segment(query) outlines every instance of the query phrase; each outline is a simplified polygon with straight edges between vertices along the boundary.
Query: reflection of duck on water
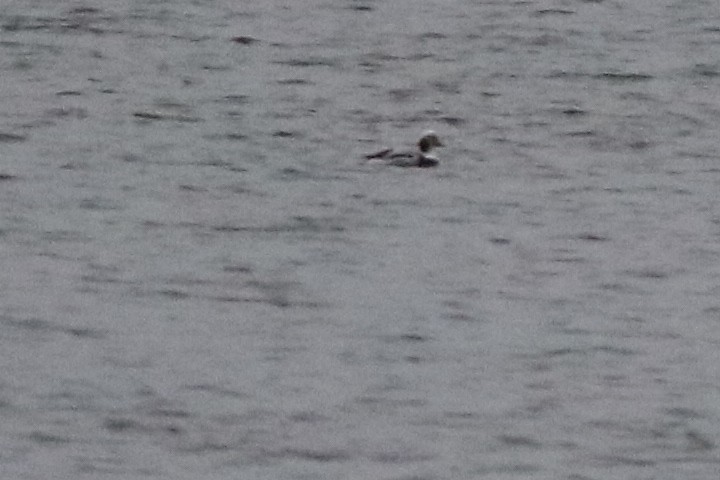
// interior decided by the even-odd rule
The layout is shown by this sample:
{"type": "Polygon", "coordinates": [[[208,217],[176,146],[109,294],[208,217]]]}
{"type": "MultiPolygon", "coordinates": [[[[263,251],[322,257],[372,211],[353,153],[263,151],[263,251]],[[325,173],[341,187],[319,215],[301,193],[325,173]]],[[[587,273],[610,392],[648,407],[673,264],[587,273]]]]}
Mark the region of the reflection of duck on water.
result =
{"type": "Polygon", "coordinates": [[[438,166],[439,160],[428,153],[435,147],[440,147],[444,146],[434,131],[426,131],[417,143],[418,150],[414,151],[397,151],[393,149],[387,149],[371,154],[365,156],[369,163],[378,163],[402,167],[417,167],[424,168],[438,166]]]}

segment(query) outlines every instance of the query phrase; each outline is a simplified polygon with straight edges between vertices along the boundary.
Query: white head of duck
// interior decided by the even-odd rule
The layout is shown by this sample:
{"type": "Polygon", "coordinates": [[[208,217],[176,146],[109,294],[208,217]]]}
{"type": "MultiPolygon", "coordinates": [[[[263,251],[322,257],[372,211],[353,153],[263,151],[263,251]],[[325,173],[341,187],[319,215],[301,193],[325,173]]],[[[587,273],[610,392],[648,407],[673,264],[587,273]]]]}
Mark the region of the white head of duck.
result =
{"type": "Polygon", "coordinates": [[[409,150],[399,151],[391,148],[382,150],[365,156],[366,160],[372,163],[378,163],[402,167],[414,167],[425,168],[438,166],[439,160],[428,153],[434,148],[444,146],[435,132],[431,130],[427,130],[417,142],[417,150],[409,150]]]}

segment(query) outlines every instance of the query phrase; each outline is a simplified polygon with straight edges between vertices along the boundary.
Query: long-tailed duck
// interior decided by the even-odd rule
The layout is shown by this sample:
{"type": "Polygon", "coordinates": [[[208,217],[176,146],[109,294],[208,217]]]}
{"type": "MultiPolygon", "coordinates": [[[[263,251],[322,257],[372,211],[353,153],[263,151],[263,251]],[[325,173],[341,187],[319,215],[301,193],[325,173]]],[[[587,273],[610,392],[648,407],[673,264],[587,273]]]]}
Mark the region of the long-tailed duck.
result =
{"type": "Polygon", "coordinates": [[[399,151],[392,149],[385,149],[375,153],[365,155],[365,159],[370,163],[379,163],[401,167],[416,167],[425,168],[438,166],[439,160],[428,153],[435,147],[440,147],[444,146],[434,131],[426,131],[417,143],[418,150],[403,151],[399,151]]]}

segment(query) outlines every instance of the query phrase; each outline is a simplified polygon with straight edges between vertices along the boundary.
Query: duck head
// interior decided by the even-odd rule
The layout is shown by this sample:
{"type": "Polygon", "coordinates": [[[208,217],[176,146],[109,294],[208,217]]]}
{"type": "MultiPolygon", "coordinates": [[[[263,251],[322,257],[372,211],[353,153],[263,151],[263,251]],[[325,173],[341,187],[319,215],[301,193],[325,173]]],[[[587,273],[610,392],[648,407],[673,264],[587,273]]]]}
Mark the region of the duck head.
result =
{"type": "Polygon", "coordinates": [[[425,153],[429,152],[432,148],[436,147],[440,147],[444,146],[437,135],[434,131],[429,130],[425,132],[418,142],[418,146],[421,152],[425,153]]]}

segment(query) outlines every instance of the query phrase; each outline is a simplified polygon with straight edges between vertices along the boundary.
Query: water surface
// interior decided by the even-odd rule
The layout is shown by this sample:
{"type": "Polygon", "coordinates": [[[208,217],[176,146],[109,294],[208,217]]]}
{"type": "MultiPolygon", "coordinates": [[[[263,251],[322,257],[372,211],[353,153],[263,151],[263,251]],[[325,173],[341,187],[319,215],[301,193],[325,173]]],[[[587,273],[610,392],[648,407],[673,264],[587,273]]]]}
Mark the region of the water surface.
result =
{"type": "Polygon", "coordinates": [[[80,2],[37,0],[0,6],[0,100],[0,259],[0,420],[0,472],[4,478],[341,479],[709,479],[720,469],[720,349],[718,157],[720,13],[712,1],[540,1],[534,2],[318,0],[249,2],[177,1],[80,2]],[[360,164],[362,154],[386,144],[412,143],[429,127],[445,140],[439,169],[386,169],[360,164]]]}

